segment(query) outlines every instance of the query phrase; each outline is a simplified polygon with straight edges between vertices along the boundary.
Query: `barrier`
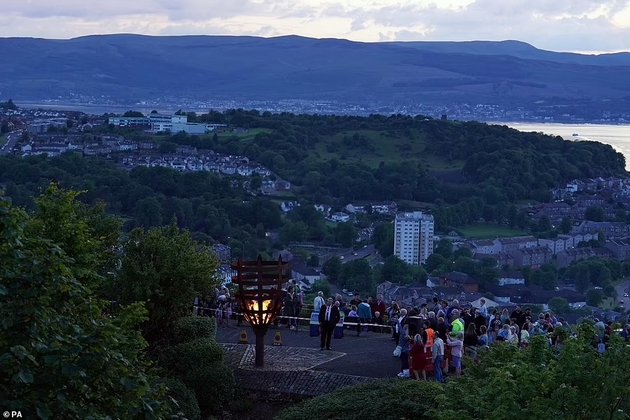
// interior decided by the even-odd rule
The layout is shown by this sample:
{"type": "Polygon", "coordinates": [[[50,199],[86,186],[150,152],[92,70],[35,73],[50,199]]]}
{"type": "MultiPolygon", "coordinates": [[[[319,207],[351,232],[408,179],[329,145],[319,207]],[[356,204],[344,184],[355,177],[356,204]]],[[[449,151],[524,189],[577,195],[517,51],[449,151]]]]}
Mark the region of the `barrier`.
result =
{"type": "Polygon", "coordinates": [[[246,330],[242,330],[238,343],[239,344],[248,344],[247,332],[246,330]]]}
{"type": "Polygon", "coordinates": [[[310,320],[310,337],[315,337],[319,336],[319,314],[315,312],[312,312],[310,320]]]}
{"type": "Polygon", "coordinates": [[[275,333],[274,340],[272,344],[274,346],[282,346],[282,344],[281,335],[279,331],[275,333]]]}
{"type": "Polygon", "coordinates": [[[341,311],[340,314],[340,319],[338,323],[336,325],[333,331],[333,338],[338,339],[344,338],[343,337],[343,333],[345,317],[345,313],[341,311]]]}
{"type": "MultiPolygon", "coordinates": [[[[360,325],[364,327],[379,327],[384,329],[389,328],[393,328],[393,326],[386,324],[376,324],[370,323],[362,324],[354,322],[346,322],[344,319],[345,315],[343,311],[340,311],[340,324],[343,320],[343,326],[355,326],[360,325]]],[[[312,314],[311,318],[297,317],[291,317],[279,315],[277,319],[284,320],[294,320],[306,322],[310,323],[312,319],[312,314]]],[[[242,316],[243,313],[233,312],[232,316],[235,317],[242,316]]],[[[210,308],[201,307],[200,305],[196,307],[203,310],[211,311],[210,308]]],[[[200,309],[199,314],[203,313],[200,309]]]]}

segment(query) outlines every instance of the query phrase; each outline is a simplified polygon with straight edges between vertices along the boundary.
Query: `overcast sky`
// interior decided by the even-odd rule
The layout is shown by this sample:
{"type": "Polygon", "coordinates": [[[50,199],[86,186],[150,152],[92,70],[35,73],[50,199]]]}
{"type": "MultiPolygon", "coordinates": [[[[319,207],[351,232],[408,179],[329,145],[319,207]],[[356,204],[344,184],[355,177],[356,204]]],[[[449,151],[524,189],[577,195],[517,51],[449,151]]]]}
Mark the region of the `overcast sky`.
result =
{"type": "Polygon", "coordinates": [[[630,0],[324,0],[18,0],[3,0],[0,9],[0,37],[15,37],[70,38],[89,34],[132,33],[155,35],[182,35],[186,34],[274,36],[292,34],[321,38],[326,37],[343,38],[360,41],[421,40],[522,40],[540,48],[552,50],[597,52],[630,51],[630,0]]]}

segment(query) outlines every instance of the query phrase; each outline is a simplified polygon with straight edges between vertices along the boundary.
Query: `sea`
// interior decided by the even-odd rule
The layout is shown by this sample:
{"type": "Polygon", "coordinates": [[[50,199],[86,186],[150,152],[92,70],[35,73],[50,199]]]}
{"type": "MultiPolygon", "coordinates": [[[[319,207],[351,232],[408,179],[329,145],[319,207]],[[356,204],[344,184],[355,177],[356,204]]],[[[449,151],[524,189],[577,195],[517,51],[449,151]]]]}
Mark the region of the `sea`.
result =
{"type": "Polygon", "coordinates": [[[501,125],[505,125],[523,132],[540,132],[551,135],[560,136],[566,140],[579,141],[595,141],[610,145],[616,150],[624,155],[626,159],[626,170],[630,170],[630,125],[614,125],[592,124],[569,124],[547,123],[534,124],[526,123],[501,123],[501,125]]]}

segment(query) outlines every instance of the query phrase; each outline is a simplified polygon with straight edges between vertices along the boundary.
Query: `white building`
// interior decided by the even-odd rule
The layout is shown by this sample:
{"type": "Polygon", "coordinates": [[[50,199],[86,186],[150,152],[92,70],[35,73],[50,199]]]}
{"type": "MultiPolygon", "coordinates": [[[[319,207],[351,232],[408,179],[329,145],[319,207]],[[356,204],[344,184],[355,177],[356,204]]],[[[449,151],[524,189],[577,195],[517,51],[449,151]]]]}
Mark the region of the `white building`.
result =
{"type": "Polygon", "coordinates": [[[395,219],[394,246],[394,255],[407,263],[416,265],[425,263],[427,258],[432,254],[434,242],[434,219],[432,215],[419,212],[406,213],[398,214],[395,219]]]}

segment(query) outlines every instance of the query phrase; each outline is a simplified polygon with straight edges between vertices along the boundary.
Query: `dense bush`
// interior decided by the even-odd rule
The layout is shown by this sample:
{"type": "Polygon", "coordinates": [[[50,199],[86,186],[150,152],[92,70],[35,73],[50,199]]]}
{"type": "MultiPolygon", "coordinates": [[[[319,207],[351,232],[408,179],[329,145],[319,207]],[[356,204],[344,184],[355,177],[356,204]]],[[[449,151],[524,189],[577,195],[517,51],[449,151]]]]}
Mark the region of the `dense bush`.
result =
{"type": "Polygon", "coordinates": [[[183,375],[182,380],[188,387],[194,391],[201,410],[208,413],[216,412],[222,405],[230,400],[234,394],[236,383],[232,369],[223,361],[208,363],[197,369],[188,371],[183,375]]]}
{"type": "Polygon", "coordinates": [[[160,358],[160,363],[169,370],[179,375],[184,373],[190,370],[194,370],[202,367],[206,364],[223,360],[224,352],[223,348],[219,345],[211,338],[202,338],[169,347],[162,352],[160,358]]]}
{"type": "Polygon", "coordinates": [[[283,411],[276,419],[281,420],[309,420],[314,418],[321,419],[364,420],[368,419],[389,420],[401,420],[412,419],[416,420],[429,419],[429,412],[437,406],[436,397],[443,392],[440,384],[433,382],[428,382],[394,379],[380,380],[356,386],[348,387],[331,394],[315,398],[295,407],[283,411]]]}
{"type": "Polygon", "coordinates": [[[168,372],[169,377],[178,379],[194,392],[200,408],[203,412],[212,412],[220,408],[223,403],[228,401],[233,395],[236,384],[232,369],[223,361],[224,353],[223,348],[215,342],[213,338],[203,338],[172,346],[163,351],[160,356],[160,363],[168,372]]]}
{"type": "Polygon", "coordinates": [[[191,316],[185,317],[179,319],[174,326],[173,339],[175,343],[183,343],[204,338],[210,338],[214,339],[216,335],[217,326],[214,318],[195,316],[191,316]]]}
{"type": "Polygon", "coordinates": [[[180,410],[188,420],[197,420],[201,418],[201,412],[196,398],[193,392],[180,381],[168,379],[165,384],[168,389],[168,395],[177,401],[180,410]]]}

